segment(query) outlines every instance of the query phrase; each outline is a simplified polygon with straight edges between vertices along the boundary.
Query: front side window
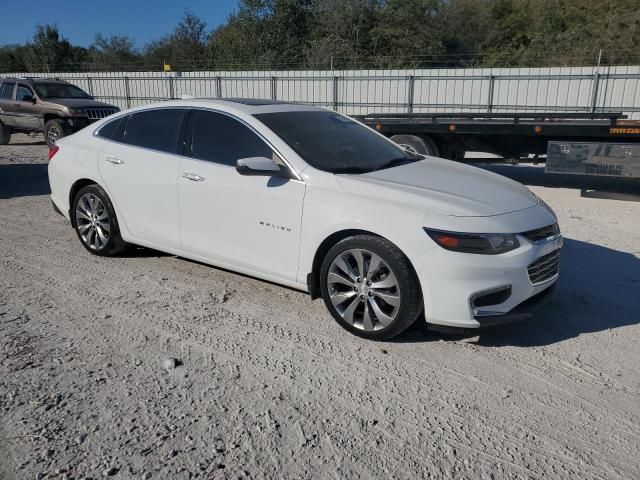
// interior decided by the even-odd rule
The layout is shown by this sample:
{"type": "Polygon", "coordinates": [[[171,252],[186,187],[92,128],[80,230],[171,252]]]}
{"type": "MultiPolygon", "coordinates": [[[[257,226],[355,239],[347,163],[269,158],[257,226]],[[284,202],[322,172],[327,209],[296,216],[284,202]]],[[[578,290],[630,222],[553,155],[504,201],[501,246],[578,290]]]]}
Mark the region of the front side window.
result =
{"type": "Polygon", "coordinates": [[[33,93],[28,87],[21,85],[19,85],[16,92],[16,100],[19,101],[24,101],[24,97],[34,97],[33,93]]]}
{"type": "Polygon", "coordinates": [[[155,109],[132,114],[126,126],[124,140],[125,144],[141,147],[173,154],[177,153],[178,140],[180,135],[181,126],[187,111],[183,109],[167,109],[155,109]]]}
{"type": "Polygon", "coordinates": [[[315,168],[332,173],[364,173],[392,167],[412,162],[422,158],[422,156],[410,153],[382,137],[372,130],[346,117],[333,112],[320,110],[294,111],[257,114],[254,116],[263,123],[282,139],[308,163],[315,168]]]}
{"type": "Polygon", "coordinates": [[[13,99],[13,91],[15,86],[15,82],[3,82],[0,88],[0,99],[9,100],[13,99]]]}
{"type": "Polygon", "coordinates": [[[229,166],[235,166],[237,159],[253,157],[260,157],[275,158],[272,149],[257,135],[249,128],[237,120],[226,115],[202,110],[194,110],[192,113],[190,142],[187,143],[188,153],[192,158],[214,162],[229,166]]]}

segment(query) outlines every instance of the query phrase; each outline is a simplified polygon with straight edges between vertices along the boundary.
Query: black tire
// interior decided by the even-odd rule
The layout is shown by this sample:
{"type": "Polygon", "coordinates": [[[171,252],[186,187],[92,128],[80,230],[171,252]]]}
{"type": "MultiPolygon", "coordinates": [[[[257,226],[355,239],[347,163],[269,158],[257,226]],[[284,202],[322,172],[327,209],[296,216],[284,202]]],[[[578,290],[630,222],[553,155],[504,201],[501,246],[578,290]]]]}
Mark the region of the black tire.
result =
{"type": "Polygon", "coordinates": [[[82,244],[90,253],[101,256],[111,256],[119,254],[129,246],[121,237],[118,223],[114,208],[106,192],[99,185],[93,184],[81,188],[76,194],[72,203],[72,208],[71,212],[73,225],[79,239],[82,244]],[[96,207],[96,217],[99,217],[106,213],[106,221],[98,222],[98,218],[94,219],[94,225],[97,223],[108,225],[108,233],[105,228],[97,226],[93,227],[95,232],[93,237],[86,233],[92,228],[82,229],[92,222],[86,217],[88,216],[78,212],[87,212],[85,200],[93,198],[98,199],[103,208],[96,207]],[[79,203],[83,198],[83,206],[79,207],[79,203]],[[101,244],[103,235],[107,240],[101,244]],[[98,231],[102,232],[102,236],[98,235],[98,231]]]}
{"type": "MultiPolygon", "coordinates": [[[[394,245],[384,238],[372,235],[357,235],[345,239],[339,242],[328,251],[322,263],[320,274],[320,287],[323,299],[328,309],[338,324],[355,335],[372,340],[386,340],[398,335],[414,323],[423,309],[423,304],[420,285],[416,274],[407,257],[394,245]],[[331,295],[335,295],[336,291],[330,292],[328,277],[334,261],[339,257],[343,258],[351,251],[360,249],[366,255],[374,254],[382,260],[395,276],[398,287],[399,305],[393,321],[382,328],[380,323],[376,323],[377,328],[373,330],[366,330],[363,322],[358,327],[358,320],[351,324],[345,319],[332,302],[331,295]]],[[[356,307],[352,318],[363,314],[365,305],[370,305],[366,295],[360,295],[361,291],[353,295],[360,297],[361,307],[356,307]]],[[[369,270],[370,265],[373,261],[370,255],[367,264],[364,271],[369,270]]],[[[377,280],[372,277],[373,286],[377,280]]],[[[360,281],[367,281],[366,277],[360,281]]],[[[349,287],[345,287],[350,294],[349,287]]],[[[377,307],[381,307],[378,300],[377,307]]]]}
{"type": "Polygon", "coordinates": [[[68,129],[64,122],[58,119],[53,119],[46,122],[44,126],[44,135],[46,144],[50,147],[54,146],[56,141],[68,135],[68,129]]]}
{"type": "Polygon", "coordinates": [[[0,145],[7,145],[10,141],[11,137],[11,133],[10,129],[1,122],[0,123],[0,145]]]}
{"type": "Polygon", "coordinates": [[[417,153],[424,155],[438,157],[439,155],[439,150],[435,142],[430,138],[425,136],[421,137],[413,135],[393,135],[390,139],[399,145],[408,146],[417,153]]]}

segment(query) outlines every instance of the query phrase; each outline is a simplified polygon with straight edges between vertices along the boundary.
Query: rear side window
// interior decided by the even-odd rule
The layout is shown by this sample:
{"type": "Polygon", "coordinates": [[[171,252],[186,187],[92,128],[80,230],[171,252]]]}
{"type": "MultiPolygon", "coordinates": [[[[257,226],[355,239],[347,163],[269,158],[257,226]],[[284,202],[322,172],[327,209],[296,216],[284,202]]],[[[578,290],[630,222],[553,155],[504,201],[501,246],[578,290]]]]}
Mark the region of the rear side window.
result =
{"type": "Polygon", "coordinates": [[[273,151],[264,141],[249,128],[240,122],[226,115],[200,110],[194,110],[192,114],[190,142],[190,156],[197,159],[205,160],[229,166],[235,166],[238,159],[252,157],[263,157],[272,158],[273,151]]]}
{"type": "Polygon", "coordinates": [[[181,126],[186,113],[185,109],[156,109],[138,113],[134,113],[129,119],[126,129],[124,140],[126,144],[141,147],[173,154],[177,153],[177,147],[181,126]]]}
{"type": "Polygon", "coordinates": [[[0,99],[5,99],[11,100],[13,97],[13,92],[15,84],[15,82],[4,82],[0,87],[0,99]]]}
{"type": "Polygon", "coordinates": [[[107,123],[101,127],[97,133],[98,136],[107,139],[122,142],[124,141],[124,123],[126,126],[126,120],[128,117],[124,116],[112,121],[107,123]],[[119,135],[115,134],[119,131],[119,135]]]}

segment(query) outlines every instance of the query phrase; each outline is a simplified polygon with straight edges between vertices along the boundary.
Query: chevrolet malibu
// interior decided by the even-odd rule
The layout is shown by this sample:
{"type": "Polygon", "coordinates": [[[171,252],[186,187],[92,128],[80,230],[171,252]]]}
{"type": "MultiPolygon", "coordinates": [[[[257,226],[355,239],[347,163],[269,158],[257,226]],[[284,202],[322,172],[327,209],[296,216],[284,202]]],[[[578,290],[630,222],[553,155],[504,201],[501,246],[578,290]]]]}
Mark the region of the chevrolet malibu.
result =
{"type": "Polygon", "coordinates": [[[390,339],[419,319],[435,326],[476,328],[529,318],[551,294],[559,273],[559,255],[562,239],[553,211],[523,185],[482,169],[431,157],[418,156],[348,117],[313,106],[245,99],[191,99],[132,109],[107,118],[59,141],[51,150],[48,170],[54,208],[68,218],[84,248],[95,255],[114,256],[133,243],[309,292],[313,298],[322,297],[333,318],[349,332],[371,339],[390,339]]]}

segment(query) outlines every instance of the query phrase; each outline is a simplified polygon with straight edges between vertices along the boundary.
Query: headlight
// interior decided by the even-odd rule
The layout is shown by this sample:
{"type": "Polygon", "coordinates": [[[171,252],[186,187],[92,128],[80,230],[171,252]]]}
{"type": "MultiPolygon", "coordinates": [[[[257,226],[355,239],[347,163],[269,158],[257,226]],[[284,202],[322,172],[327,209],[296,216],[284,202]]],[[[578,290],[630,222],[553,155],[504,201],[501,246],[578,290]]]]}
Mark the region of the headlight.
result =
{"type": "Polygon", "coordinates": [[[70,115],[78,116],[82,115],[86,115],[86,113],[83,109],[71,108],[67,108],[67,112],[68,111],[70,115]]]}
{"type": "Polygon", "coordinates": [[[492,255],[501,254],[516,249],[520,244],[515,234],[480,234],[451,232],[424,228],[425,232],[440,246],[448,250],[459,252],[492,255]]]}

